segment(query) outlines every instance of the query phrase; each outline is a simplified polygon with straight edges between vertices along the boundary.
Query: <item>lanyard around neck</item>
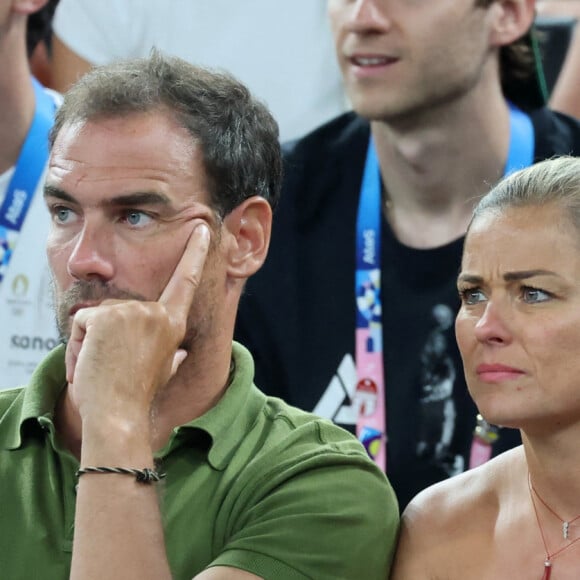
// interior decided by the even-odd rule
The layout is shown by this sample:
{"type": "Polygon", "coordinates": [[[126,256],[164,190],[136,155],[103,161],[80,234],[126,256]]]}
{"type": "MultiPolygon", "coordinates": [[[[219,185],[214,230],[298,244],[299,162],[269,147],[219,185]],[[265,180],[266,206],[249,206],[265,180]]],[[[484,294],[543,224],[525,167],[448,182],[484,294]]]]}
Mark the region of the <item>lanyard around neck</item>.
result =
{"type": "Polygon", "coordinates": [[[378,161],[372,138],[369,141],[359,200],[356,235],[356,259],[355,282],[356,317],[355,356],[357,375],[357,383],[353,402],[357,415],[357,436],[365,447],[369,455],[382,469],[386,471],[386,408],[384,374],[381,290],[381,181],[378,161]]]}
{"type": "Polygon", "coordinates": [[[35,111],[31,126],[27,134],[2,204],[0,208],[0,284],[7,270],[8,265],[15,249],[16,243],[32,201],[36,189],[43,173],[49,155],[48,138],[49,132],[53,124],[56,106],[53,98],[47,93],[36,79],[32,78],[35,97],[35,111]]]}
{"type": "MultiPolygon", "coordinates": [[[[382,183],[378,160],[371,136],[369,141],[359,197],[356,231],[356,255],[355,288],[356,312],[355,357],[357,373],[357,384],[353,403],[357,413],[357,435],[371,457],[382,469],[386,470],[387,422],[385,376],[383,349],[383,324],[381,300],[381,239],[382,201],[381,197],[382,183]]],[[[510,103],[510,144],[504,175],[532,164],[534,151],[534,129],[529,116],[510,103]]]]}

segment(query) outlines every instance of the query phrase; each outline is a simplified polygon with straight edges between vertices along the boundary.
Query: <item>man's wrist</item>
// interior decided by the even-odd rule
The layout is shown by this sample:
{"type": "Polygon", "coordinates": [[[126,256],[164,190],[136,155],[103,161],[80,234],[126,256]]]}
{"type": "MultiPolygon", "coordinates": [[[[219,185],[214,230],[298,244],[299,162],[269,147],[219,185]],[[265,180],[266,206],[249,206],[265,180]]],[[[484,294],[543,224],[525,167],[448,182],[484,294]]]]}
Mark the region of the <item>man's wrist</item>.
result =
{"type": "Polygon", "coordinates": [[[103,465],[152,466],[153,460],[153,451],[151,443],[151,427],[149,419],[134,421],[123,418],[117,418],[108,416],[101,419],[88,418],[83,421],[82,434],[81,456],[83,465],[103,465]]]}

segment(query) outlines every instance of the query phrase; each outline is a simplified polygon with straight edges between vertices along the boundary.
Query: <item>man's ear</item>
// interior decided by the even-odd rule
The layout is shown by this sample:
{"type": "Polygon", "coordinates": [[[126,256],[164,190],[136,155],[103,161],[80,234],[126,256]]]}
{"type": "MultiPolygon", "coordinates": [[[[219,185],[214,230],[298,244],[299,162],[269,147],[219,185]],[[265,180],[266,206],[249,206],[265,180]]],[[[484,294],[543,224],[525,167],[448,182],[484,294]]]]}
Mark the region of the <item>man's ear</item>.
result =
{"type": "Polygon", "coordinates": [[[247,199],[224,218],[224,225],[227,232],[227,238],[226,258],[228,266],[228,274],[235,278],[247,278],[256,272],[265,261],[270,241],[272,222],[272,209],[267,200],[259,196],[254,196],[247,199]]]}
{"type": "Polygon", "coordinates": [[[48,0],[12,0],[12,8],[14,12],[21,14],[29,15],[34,13],[38,11],[44,7],[48,2],[48,0]]]}
{"type": "Polygon", "coordinates": [[[510,44],[525,35],[531,27],[535,17],[535,0],[495,0],[488,9],[492,11],[493,23],[490,41],[491,45],[495,47],[500,47],[510,44]]]}

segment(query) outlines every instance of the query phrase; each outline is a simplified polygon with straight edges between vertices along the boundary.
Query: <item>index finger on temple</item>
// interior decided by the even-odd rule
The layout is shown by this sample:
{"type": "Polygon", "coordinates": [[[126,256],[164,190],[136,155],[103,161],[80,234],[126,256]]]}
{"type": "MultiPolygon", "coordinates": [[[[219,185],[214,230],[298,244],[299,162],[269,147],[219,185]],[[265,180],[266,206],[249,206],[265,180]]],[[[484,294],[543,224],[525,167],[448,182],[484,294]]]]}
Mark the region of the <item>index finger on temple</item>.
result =
{"type": "Polygon", "coordinates": [[[188,314],[201,278],[210,243],[210,231],[208,225],[204,222],[200,222],[193,229],[180,260],[160,297],[159,302],[165,304],[172,316],[185,319],[188,314]]]}

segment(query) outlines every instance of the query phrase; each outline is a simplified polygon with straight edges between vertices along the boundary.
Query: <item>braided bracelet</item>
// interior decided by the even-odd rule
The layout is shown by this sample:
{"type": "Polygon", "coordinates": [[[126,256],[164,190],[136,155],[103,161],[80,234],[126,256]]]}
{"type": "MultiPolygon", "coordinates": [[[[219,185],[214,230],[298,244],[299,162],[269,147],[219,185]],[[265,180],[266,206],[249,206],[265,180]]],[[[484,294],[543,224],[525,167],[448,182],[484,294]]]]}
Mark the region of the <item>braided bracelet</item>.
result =
{"type": "Polygon", "coordinates": [[[166,473],[161,473],[149,468],[145,468],[141,470],[132,468],[112,467],[97,467],[90,466],[81,468],[76,472],[76,476],[79,477],[85,474],[95,473],[100,474],[115,474],[134,475],[137,482],[145,484],[150,484],[154,482],[158,482],[166,476],[166,473]]]}

